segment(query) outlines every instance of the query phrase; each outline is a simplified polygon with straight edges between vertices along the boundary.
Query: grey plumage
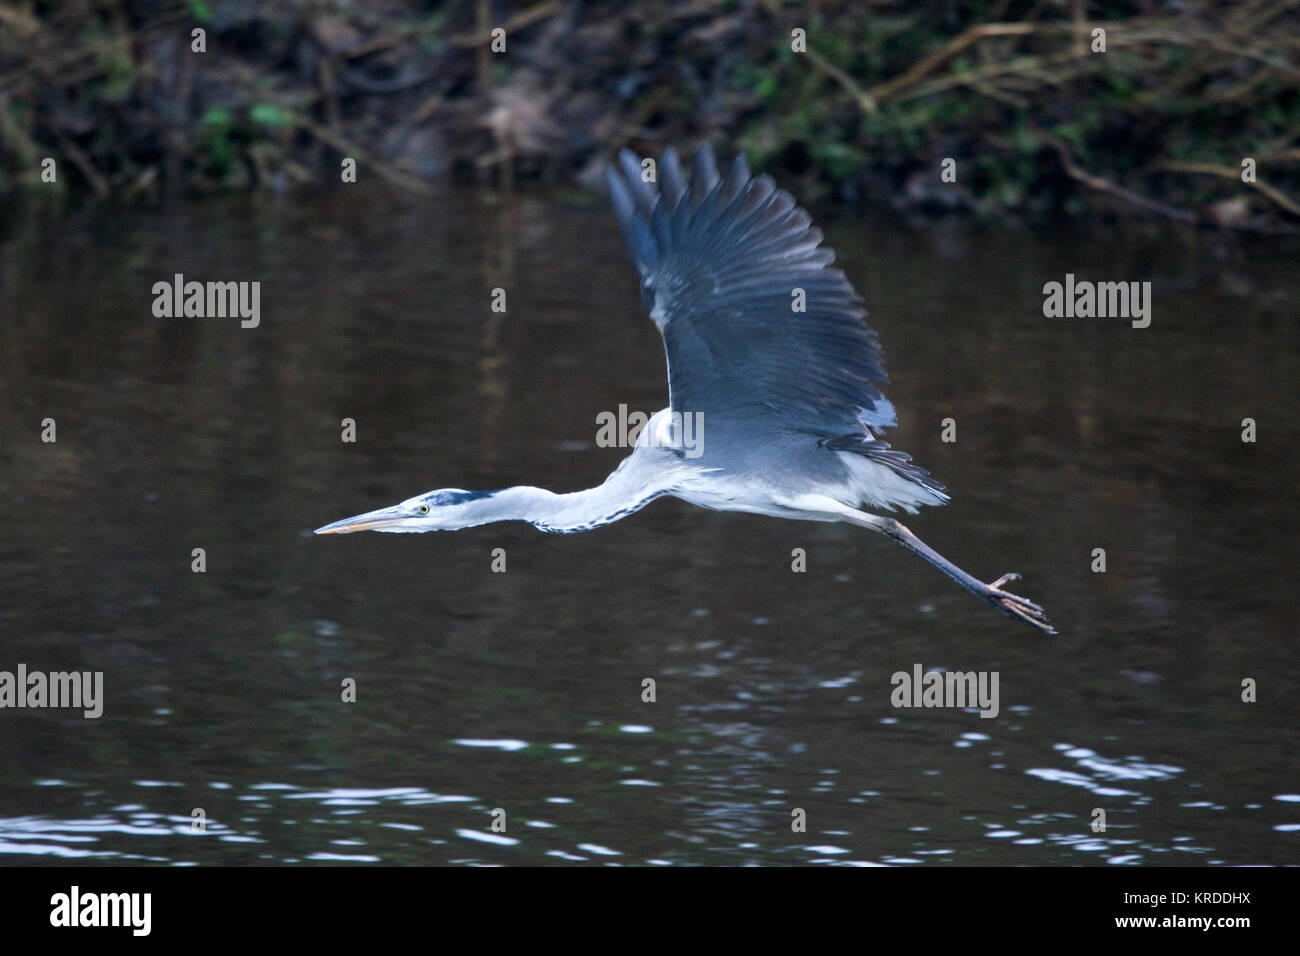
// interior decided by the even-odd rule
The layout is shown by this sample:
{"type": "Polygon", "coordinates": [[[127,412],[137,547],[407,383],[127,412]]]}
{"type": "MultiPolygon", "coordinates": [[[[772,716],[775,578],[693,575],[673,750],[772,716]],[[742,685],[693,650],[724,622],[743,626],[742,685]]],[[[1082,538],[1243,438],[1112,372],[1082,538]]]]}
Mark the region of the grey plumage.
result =
{"type": "Polygon", "coordinates": [[[702,412],[712,447],[806,441],[810,456],[818,448],[851,452],[888,466],[898,475],[941,494],[944,486],[876,436],[897,423],[894,408],[875,385],[887,381],[877,337],[866,324],[862,301],[834,261],[811,217],[766,176],[752,177],[743,156],[738,156],[721,178],[710,146],[697,150],[688,186],[677,153],[667,149],[659,165],[657,190],[635,155],[624,149],[606,173],[612,202],[641,280],[642,299],[663,334],[668,361],[671,410],[684,414],[702,412]],[[794,290],[804,290],[806,311],[792,309],[794,290]]]}
{"type": "Polygon", "coordinates": [[[560,494],[527,485],[488,492],[441,489],[319,528],[317,533],[448,531],[500,521],[526,521],[544,532],[564,534],[588,531],[631,514],[659,497],[672,496],[701,507],[805,520],[850,523],[886,535],[923,558],[1002,613],[1052,634],[1041,607],[1001,588],[1019,575],[1007,574],[986,585],[937,553],[898,522],[862,509],[907,510],[948,503],[942,484],[879,436],[897,422],[894,408],[877,386],[886,381],[879,345],[860,301],[805,211],[766,176],[753,177],[741,156],[721,176],[710,148],[697,150],[689,180],[675,151],[666,150],[652,180],[633,153],[623,150],[607,172],[611,200],[640,278],[641,299],[664,339],[671,406],[650,417],[633,452],[598,487],[560,494]],[[686,421],[703,428],[697,448],[685,442],[686,421]],[[804,310],[792,307],[801,293],[804,310]]]}

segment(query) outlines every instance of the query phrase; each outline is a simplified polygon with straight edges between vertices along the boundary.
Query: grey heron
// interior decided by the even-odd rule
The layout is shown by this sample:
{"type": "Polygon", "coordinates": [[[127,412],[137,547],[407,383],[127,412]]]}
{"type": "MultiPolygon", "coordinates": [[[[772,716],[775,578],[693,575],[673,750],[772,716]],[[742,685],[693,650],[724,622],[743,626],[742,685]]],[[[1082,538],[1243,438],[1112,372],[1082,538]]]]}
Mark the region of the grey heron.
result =
{"type": "Polygon", "coordinates": [[[629,454],[599,487],[564,494],[525,485],[490,492],[441,489],[321,527],[317,534],[454,530],[500,521],[524,521],[549,534],[588,531],[630,515],[665,495],[705,508],[824,522],[845,522],[883,534],[923,558],[999,611],[1047,633],[1055,633],[1038,605],[1002,588],[1020,576],[1010,572],[986,584],[941,556],[897,520],[864,509],[915,512],[920,505],[943,505],[950,500],[941,483],[879,437],[896,423],[895,409],[874,384],[886,381],[880,349],[856,294],[805,211],[767,176],[753,177],[742,154],[721,175],[708,145],[696,151],[689,180],[675,151],[665,150],[656,173],[625,148],[607,171],[610,198],[640,278],[641,299],[664,340],[668,366],[669,406],[650,417],[629,454]],[[684,431],[689,420],[702,424],[698,454],[687,454],[684,431]]]}

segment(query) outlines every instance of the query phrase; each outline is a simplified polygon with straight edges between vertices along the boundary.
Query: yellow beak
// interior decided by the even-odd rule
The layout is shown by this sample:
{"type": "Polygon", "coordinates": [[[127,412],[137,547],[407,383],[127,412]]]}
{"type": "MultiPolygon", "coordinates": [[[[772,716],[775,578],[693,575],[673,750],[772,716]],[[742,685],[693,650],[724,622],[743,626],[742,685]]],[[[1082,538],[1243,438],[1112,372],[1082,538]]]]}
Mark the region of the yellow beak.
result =
{"type": "Polygon", "coordinates": [[[380,530],[404,519],[408,519],[413,516],[399,506],[393,506],[346,518],[316,529],[314,534],[343,534],[367,530],[380,530]]]}

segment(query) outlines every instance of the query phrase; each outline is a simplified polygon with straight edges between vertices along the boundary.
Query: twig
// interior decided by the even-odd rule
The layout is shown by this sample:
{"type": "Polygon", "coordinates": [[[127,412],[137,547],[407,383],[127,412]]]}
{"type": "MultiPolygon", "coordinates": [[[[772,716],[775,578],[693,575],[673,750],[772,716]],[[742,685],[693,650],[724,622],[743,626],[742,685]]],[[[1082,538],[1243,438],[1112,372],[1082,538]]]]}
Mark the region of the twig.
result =
{"type": "Polygon", "coordinates": [[[292,114],[295,124],[346,155],[353,157],[371,167],[382,178],[393,185],[418,195],[425,196],[433,195],[433,190],[425,183],[417,178],[405,174],[374,157],[342,135],[327,128],[300,114],[292,114]]]}
{"type": "Polygon", "coordinates": [[[61,131],[57,132],[58,137],[62,148],[70,160],[88,181],[99,198],[106,198],[110,192],[108,184],[95,168],[88,156],[66,135],[61,131]]]}
{"type": "Polygon", "coordinates": [[[425,122],[433,116],[436,111],[440,108],[444,101],[444,97],[442,93],[435,93],[424,101],[418,109],[414,112],[411,122],[411,126],[417,126],[425,122]]]}
{"type": "Polygon", "coordinates": [[[993,64],[964,73],[935,77],[899,95],[897,100],[904,101],[924,97],[956,87],[973,86],[1001,77],[1032,76],[1038,84],[1056,85],[1087,71],[1090,67],[1079,67],[1079,62],[1071,50],[1043,56],[1025,56],[993,64]]]}
{"type": "Polygon", "coordinates": [[[921,79],[963,49],[982,38],[990,36],[1021,36],[1039,32],[1040,26],[1027,23],[1004,23],[1000,24],[982,24],[969,28],[938,51],[920,60],[901,75],[874,87],[863,94],[868,102],[878,104],[894,92],[921,79]]]}
{"type": "Polygon", "coordinates": [[[1194,223],[1198,221],[1198,216],[1193,212],[1153,200],[1101,177],[1093,175],[1080,168],[1074,161],[1064,143],[1052,137],[1044,137],[1044,141],[1055,148],[1068,175],[1092,189],[1115,196],[1131,204],[1182,222],[1194,223]]]}
{"type": "MultiPolygon", "coordinates": [[[[1241,182],[1241,170],[1228,167],[1221,167],[1211,163],[1188,161],[1171,161],[1157,163],[1157,168],[1180,172],[1214,175],[1219,177],[1241,182]]],[[[1255,182],[1242,182],[1254,188],[1283,209],[1295,216],[1300,216],[1300,205],[1278,189],[1264,182],[1256,180],[1255,182]]]]}
{"type": "MultiPolygon", "coordinates": [[[[544,0],[544,1],[510,18],[501,26],[507,34],[524,28],[536,22],[547,18],[560,12],[562,8],[560,0],[544,0]]],[[[471,34],[465,34],[450,38],[451,45],[464,49],[470,49],[489,45],[493,39],[491,30],[482,25],[478,32],[471,34]]]]}
{"type": "Polygon", "coordinates": [[[804,53],[816,67],[829,76],[849,93],[858,103],[864,111],[870,113],[875,111],[877,107],[876,101],[864,91],[847,73],[824,58],[813,49],[809,48],[804,53]]]}

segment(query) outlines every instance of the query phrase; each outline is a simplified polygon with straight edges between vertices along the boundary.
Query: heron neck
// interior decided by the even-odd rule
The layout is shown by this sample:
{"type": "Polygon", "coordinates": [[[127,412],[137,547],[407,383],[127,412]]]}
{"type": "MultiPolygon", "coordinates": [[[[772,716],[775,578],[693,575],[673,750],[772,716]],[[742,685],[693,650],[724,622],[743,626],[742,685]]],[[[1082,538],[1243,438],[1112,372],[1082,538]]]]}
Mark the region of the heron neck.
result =
{"type": "Polygon", "coordinates": [[[666,488],[646,481],[637,468],[628,466],[633,458],[629,458],[599,486],[570,493],[558,493],[531,486],[516,486],[495,492],[481,499],[461,505],[466,527],[500,521],[525,521],[548,533],[577,533],[610,523],[636,511],[666,492],[666,488]]]}

